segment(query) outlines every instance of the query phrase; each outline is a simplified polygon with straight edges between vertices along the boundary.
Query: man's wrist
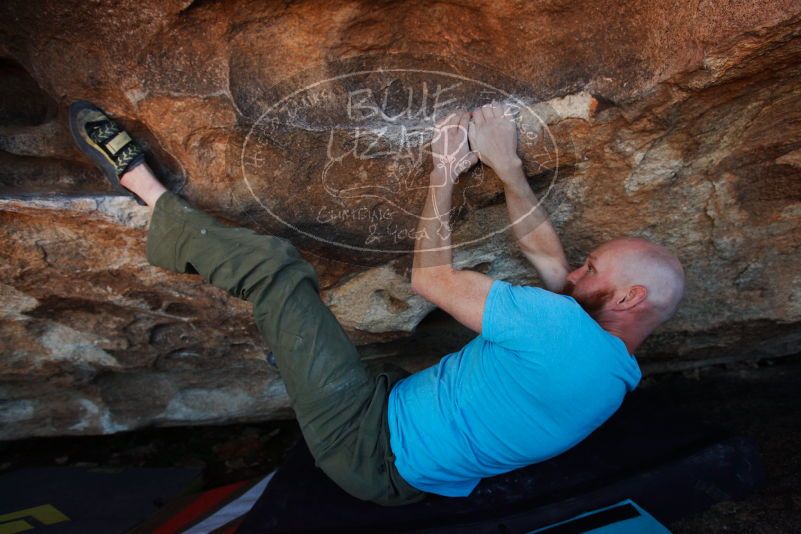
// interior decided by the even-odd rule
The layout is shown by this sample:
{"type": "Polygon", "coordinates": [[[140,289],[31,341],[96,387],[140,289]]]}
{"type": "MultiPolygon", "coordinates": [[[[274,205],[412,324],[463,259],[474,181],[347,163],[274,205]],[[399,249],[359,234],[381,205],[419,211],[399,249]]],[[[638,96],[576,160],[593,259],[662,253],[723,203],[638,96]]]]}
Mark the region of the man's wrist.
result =
{"type": "Polygon", "coordinates": [[[518,159],[514,161],[509,162],[502,167],[493,168],[494,171],[503,182],[512,182],[525,181],[525,175],[523,171],[522,161],[518,159]]]}

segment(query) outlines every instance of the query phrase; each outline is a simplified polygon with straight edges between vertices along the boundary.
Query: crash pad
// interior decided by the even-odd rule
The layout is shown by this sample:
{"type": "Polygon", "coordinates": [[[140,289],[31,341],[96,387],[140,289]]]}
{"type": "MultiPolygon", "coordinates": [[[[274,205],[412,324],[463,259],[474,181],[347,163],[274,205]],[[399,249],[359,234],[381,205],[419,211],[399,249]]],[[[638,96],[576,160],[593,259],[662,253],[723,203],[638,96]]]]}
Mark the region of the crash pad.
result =
{"type": "Polygon", "coordinates": [[[385,507],[355,499],[339,488],[317,467],[303,441],[299,443],[237,529],[238,534],[332,530],[354,532],[529,532],[630,498],[663,523],[703,510],[715,502],[740,499],[758,486],[763,476],[755,445],[750,438],[733,435],[721,428],[702,422],[695,416],[651,400],[635,391],[613,417],[576,447],[547,461],[483,480],[468,497],[452,498],[430,495],[421,502],[398,507],[385,507]]]}

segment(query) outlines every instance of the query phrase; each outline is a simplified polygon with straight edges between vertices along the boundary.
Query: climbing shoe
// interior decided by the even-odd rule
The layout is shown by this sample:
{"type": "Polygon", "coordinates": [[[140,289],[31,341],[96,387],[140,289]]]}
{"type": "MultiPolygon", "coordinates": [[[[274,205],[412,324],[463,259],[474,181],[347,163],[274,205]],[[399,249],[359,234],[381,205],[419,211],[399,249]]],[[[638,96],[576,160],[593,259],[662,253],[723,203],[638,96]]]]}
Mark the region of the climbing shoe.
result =
{"type": "Polygon", "coordinates": [[[120,125],[91,103],[84,101],[76,101],[69,107],[69,119],[70,131],[77,145],[104,173],[116,190],[133,196],[140,205],[146,205],[143,200],[120,184],[120,177],[126,172],[145,161],[143,149],[120,125]]]}

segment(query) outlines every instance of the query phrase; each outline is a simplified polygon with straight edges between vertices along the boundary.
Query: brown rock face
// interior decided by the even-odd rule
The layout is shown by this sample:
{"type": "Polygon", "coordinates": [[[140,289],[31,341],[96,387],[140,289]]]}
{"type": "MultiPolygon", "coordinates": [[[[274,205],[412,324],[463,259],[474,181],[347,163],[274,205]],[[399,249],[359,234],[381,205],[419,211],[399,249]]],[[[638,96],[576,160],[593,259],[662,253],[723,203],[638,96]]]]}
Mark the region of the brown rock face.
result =
{"type": "MultiPolygon", "coordinates": [[[[677,316],[657,331],[637,353],[644,367],[656,370],[736,357],[752,351],[779,356],[801,350],[801,229],[801,2],[588,2],[590,1],[429,3],[315,2],[276,3],[235,1],[3,2],[0,14],[0,439],[42,435],[114,432],[143,426],[251,420],[291,416],[281,379],[268,368],[249,306],[191,276],[179,276],[150,266],[143,255],[148,211],[117,195],[73,146],[66,129],[66,107],[75,99],[89,99],[113,114],[148,148],[149,162],[171,188],[226,221],[290,238],[317,268],[324,286],[323,297],[367,355],[389,357],[413,370],[431,364],[464,334],[452,328],[435,340],[416,345],[411,334],[433,307],[409,291],[410,256],[431,162],[428,146],[434,121],[452,110],[502,99],[520,109],[520,152],[532,185],[544,202],[573,262],[607,239],[638,234],[674,249],[687,269],[687,296],[677,316]]],[[[492,172],[478,167],[460,180],[454,202],[456,264],[518,283],[539,282],[511,240],[501,187],[492,172]]]]}

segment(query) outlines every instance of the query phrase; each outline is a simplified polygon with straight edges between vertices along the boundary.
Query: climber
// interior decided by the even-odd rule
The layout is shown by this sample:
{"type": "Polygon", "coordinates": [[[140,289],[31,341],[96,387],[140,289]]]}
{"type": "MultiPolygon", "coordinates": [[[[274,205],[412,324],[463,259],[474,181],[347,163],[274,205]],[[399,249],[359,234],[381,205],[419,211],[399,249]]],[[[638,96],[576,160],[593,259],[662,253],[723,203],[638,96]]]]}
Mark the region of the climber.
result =
{"type": "Polygon", "coordinates": [[[471,111],[452,114],[439,124],[431,148],[435,164],[419,225],[411,282],[413,290],[480,335],[458,352],[445,356],[438,364],[400,381],[391,392],[388,411],[392,449],[397,469],[406,482],[423,491],[452,496],[468,495],[480,479],[550,458],[580,442],[617,410],[626,393],[634,389],[642,376],[633,352],[656,327],[674,315],[684,292],[684,274],[680,261],[666,248],[638,237],[625,237],[606,242],[590,253],[582,265],[571,271],[559,239],[527,181],[517,150],[517,129],[514,109],[494,102],[471,111]],[[513,233],[523,253],[538,273],[545,288],[516,286],[474,271],[453,268],[450,225],[451,195],[458,176],[479,161],[493,170],[503,185],[513,233]]]}
{"type": "Polygon", "coordinates": [[[369,370],[335,318],[319,297],[319,283],[314,269],[287,240],[221,224],[164,187],[145,162],[143,149],[112,119],[89,102],[76,102],[69,109],[70,130],[79,148],[99,166],[113,186],[151,208],[145,255],[151,264],[181,273],[197,273],[210,283],[252,303],[257,327],[274,355],[304,437],[316,463],[335,482],[354,497],[390,506],[419,501],[428,493],[450,496],[467,496],[482,478],[542,460],[572,447],[610,416],[641,377],[633,352],[648,334],[675,311],[684,289],[680,262],[667,250],[640,238],[624,238],[601,245],[578,270],[569,271],[560,243],[526,181],[516,151],[516,128],[506,108],[494,103],[471,112],[458,112],[436,125],[432,147],[435,164],[415,250],[412,288],[480,334],[458,352],[444,356],[438,364],[412,375],[392,366],[369,370]],[[548,289],[517,286],[476,273],[452,268],[448,214],[453,184],[459,174],[480,160],[493,169],[503,182],[514,233],[548,289]]]}

